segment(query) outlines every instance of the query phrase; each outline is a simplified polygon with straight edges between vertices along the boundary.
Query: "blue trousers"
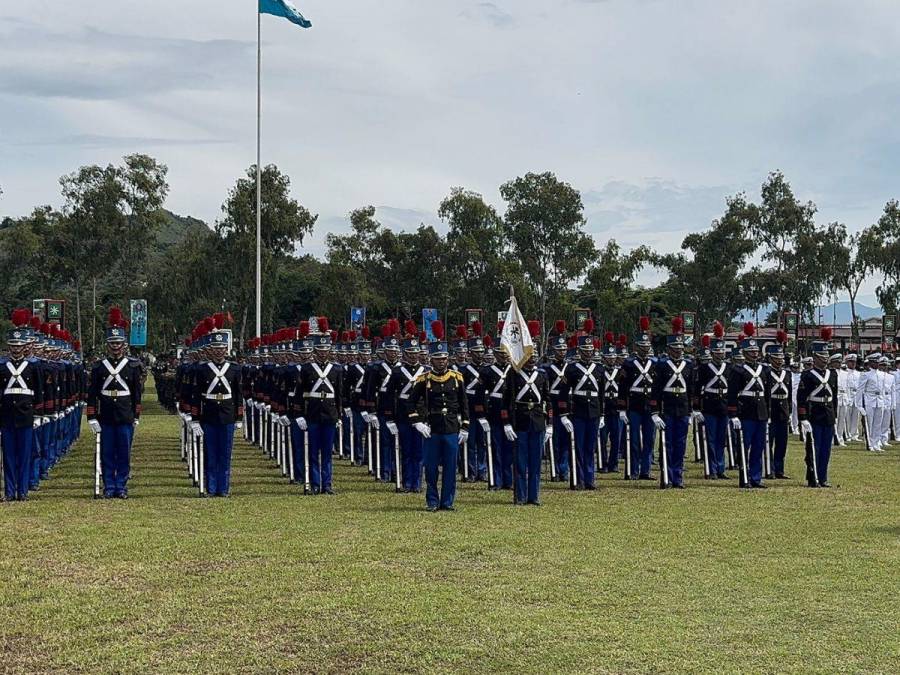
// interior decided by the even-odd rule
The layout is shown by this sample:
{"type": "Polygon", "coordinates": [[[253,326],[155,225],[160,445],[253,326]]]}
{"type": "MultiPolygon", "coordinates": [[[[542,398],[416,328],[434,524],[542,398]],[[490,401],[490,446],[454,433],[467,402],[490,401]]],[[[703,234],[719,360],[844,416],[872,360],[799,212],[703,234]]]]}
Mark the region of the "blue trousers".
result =
{"type": "Polygon", "coordinates": [[[417,491],[421,489],[421,482],[423,459],[423,438],[410,423],[398,424],[398,432],[401,452],[402,474],[402,484],[404,489],[411,491],[417,491]]]}
{"type": "Polygon", "coordinates": [[[494,486],[509,490],[513,487],[512,468],[513,453],[514,453],[513,443],[507,439],[503,429],[503,424],[498,422],[496,423],[491,423],[491,439],[493,459],[494,479],[494,486]]]}
{"type": "Polygon", "coordinates": [[[350,416],[344,415],[342,411],[341,418],[343,429],[342,437],[343,445],[341,449],[342,454],[349,459],[350,451],[350,443],[351,435],[350,426],[350,416]]]}
{"type": "Polygon", "coordinates": [[[534,503],[538,501],[541,475],[541,460],[545,434],[537,431],[517,432],[515,459],[516,472],[515,477],[515,495],[517,503],[534,503]]]}
{"type": "Polygon", "coordinates": [[[352,435],[353,441],[353,450],[351,459],[355,465],[360,466],[367,464],[367,457],[364,442],[366,426],[361,415],[361,410],[351,410],[352,422],[352,434],[345,430],[345,438],[349,439],[352,435]]]}
{"type": "Polygon", "coordinates": [[[554,431],[552,440],[557,468],[557,473],[560,480],[568,480],[570,468],[571,443],[569,434],[563,426],[559,417],[555,416],[553,419],[553,429],[554,431]]]}
{"type": "Polygon", "coordinates": [[[786,453],[787,452],[788,436],[789,431],[788,426],[788,420],[777,422],[769,422],[769,429],[770,441],[773,446],[773,472],[777,475],[784,474],[786,453]]]}
{"type": "Polygon", "coordinates": [[[744,447],[748,456],[748,473],[750,485],[760,484],[763,476],[763,454],[765,450],[766,430],[767,421],[746,420],[742,418],[741,425],[744,447]]]}
{"type": "Polygon", "coordinates": [[[481,425],[476,422],[469,426],[469,435],[467,443],[468,463],[468,474],[471,479],[485,480],[487,472],[487,435],[481,425]]]}
{"type": "Polygon", "coordinates": [[[384,419],[379,418],[380,426],[378,432],[380,440],[381,472],[380,480],[391,482],[395,479],[395,447],[394,449],[395,437],[387,428],[384,419]]]}
{"type": "Polygon", "coordinates": [[[725,415],[704,414],[706,438],[709,450],[709,456],[710,474],[716,476],[724,474],[726,469],[725,452],[728,434],[730,429],[729,418],[725,415]]]}
{"type": "MultiPolygon", "coordinates": [[[[828,425],[812,424],[813,449],[815,454],[816,466],[816,474],[819,484],[827,482],[828,476],[828,469],[833,442],[834,430],[834,425],[828,425]]],[[[811,467],[808,467],[808,478],[811,474],[811,467]]]]}
{"type": "Polygon", "coordinates": [[[690,426],[690,416],[677,416],[668,414],[663,416],[666,427],[664,431],[666,446],[666,456],[668,467],[668,477],[671,485],[683,485],[684,460],[687,447],[688,430],[690,426]]]}
{"type": "Polygon", "coordinates": [[[50,431],[52,423],[44,425],[37,430],[32,430],[31,455],[31,460],[29,464],[29,484],[30,490],[37,490],[40,481],[42,469],[42,465],[45,459],[51,436],[50,431]]]}
{"type": "Polygon", "coordinates": [[[295,482],[305,482],[305,454],[304,450],[305,434],[296,424],[293,419],[290,426],[291,446],[291,451],[293,458],[293,474],[290,478],[295,482]]]}
{"type": "Polygon", "coordinates": [[[113,425],[103,424],[101,428],[101,462],[104,491],[105,496],[112,496],[124,493],[130,473],[130,455],[134,429],[132,424],[113,425]]]}
{"type": "Polygon", "coordinates": [[[33,441],[34,437],[33,430],[30,425],[22,428],[16,428],[11,424],[5,424],[0,431],[2,438],[2,448],[4,467],[4,494],[6,499],[12,499],[27,496],[31,482],[33,441]]]}
{"type": "Polygon", "coordinates": [[[633,411],[629,411],[628,415],[630,431],[631,472],[631,478],[650,475],[655,437],[655,427],[653,423],[651,414],[633,411]]]}
{"type": "Polygon", "coordinates": [[[310,480],[314,491],[318,489],[327,489],[332,487],[332,454],[336,425],[333,423],[309,424],[308,433],[310,448],[310,480]]]}
{"type": "Polygon", "coordinates": [[[222,496],[228,494],[230,490],[231,465],[234,433],[235,428],[234,424],[202,424],[204,439],[204,470],[207,492],[211,495],[222,496]]]}
{"type": "Polygon", "coordinates": [[[599,434],[601,450],[601,459],[605,470],[609,472],[617,472],[619,459],[622,448],[622,439],[624,435],[624,425],[616,412],[604,414],[605,424],[604,428],[600,430],[599,434]]]}
{"type": "Polygon", "coordinates": [[[577,468],[577,479],[579,484],[588,487],[595,485],[595,449],[597,444],[599,419],[573,417],[574,434],[577,468]]]}
{"type": "Polygon", "coordinates": [[[453,506],[456,489],[456,473],[458,449],[458,434],[439,434],[424,440],[424,462],[426,486],[426,506],[431,507],[447,508],[453,506]],[[437,485],[439,469],[442,473],[440,492],[437,485]]]}

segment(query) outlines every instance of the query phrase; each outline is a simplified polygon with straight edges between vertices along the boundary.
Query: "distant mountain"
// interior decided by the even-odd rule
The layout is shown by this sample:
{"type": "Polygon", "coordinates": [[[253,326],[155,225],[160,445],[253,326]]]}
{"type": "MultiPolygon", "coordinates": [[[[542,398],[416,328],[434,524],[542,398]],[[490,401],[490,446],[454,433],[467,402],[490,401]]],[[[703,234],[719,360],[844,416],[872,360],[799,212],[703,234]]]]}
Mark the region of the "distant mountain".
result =
{"type": "MultiPolygon", "coordinates": [[[[842,325],[849,325],[852,320],[850,302],[843,301],[818,307],[816,311],[816,319],[821,316],[822,323],[842,325]]],[[[884,311],[880,308],[875,308],[856,302],[856,309],[857,317],[863,320],[882,316],[884,311]]],[[[760,308],[758,314],[761,321],[771,312],[775,311],[776,307],[773,303],[760,308]]],[[[737,317],[739,321],[755,320],[756,312],[744,312],[737,317]]]]}

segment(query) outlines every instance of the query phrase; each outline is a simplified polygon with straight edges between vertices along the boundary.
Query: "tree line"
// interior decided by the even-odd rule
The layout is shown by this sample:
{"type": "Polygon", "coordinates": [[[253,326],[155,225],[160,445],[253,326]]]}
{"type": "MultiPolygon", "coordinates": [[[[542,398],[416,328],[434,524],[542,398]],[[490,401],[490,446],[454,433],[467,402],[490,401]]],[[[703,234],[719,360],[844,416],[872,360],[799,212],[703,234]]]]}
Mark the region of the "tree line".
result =
{"type": "MultiPolygon", "coordinates": [[[[614,239],[599,243],[588,234],[580,192],[550,172],[524,174],[499,186],[505,209],[502,214],[475,191],[456,186],[436,208],[442,230],[424,222],[414,231],[400,233],[378,223],[374,206],[359,207],[349,214],[349,232],[327,234],[324,260],[303,253],[302,244],[313,231],[318,218],[292,196],[290,179],[272,164],[262,170],[262,227],[263,327],[268,332],[315,315],[328,315],[337,328],[348,321],[350,306],[366,306],[370,323],[376,326],[390,317],[419,319],[422,307],[436,307],[449,324],[464,322],[465,308],[485,308],[488,327],[513,288],[525,314],[540,319],[545,330],[561,317],[570,321],[576,307],[591,309],[601,330],[632,333],[641,314],[652,317],[654,333],[665,334],[668,318],[680,311],[694,311],[700,328],[764,306],[774,307],[769,321],[791,310],[810,323],[821,298],[847,295],[855,318],[856,298],[865,279],[879,277],[878,298],[885,311],[896,311],[900,297],[900,203],[889,200],[877,222],[852,234],[844,223],[817,223],[815,204],[798,200],[782,172],[768,175],[755,202],[743,193],[726,198],[723,215],[684,238],[677,253],[659,253],[644,245],[624,251],[614,239]],[[636,283],[642,269],[656,268],[663,280],[652,288],[636,283]]],[[[29,306],[34,297],[60,298],[69,301],[69,327],[89,350],[100,345],[104,312],[113,303],[127,308],[129,297],[149,300],[151,349],[165,350],[189,332],[197,317],[225,309],[233,313],[237,339],[250,339],[255,320],[256,167],[251,165],[230,189],[212,228],[190,220],[173,223],[164,206],[169,189],[166,167],[151,156],[127,155],[119,165],[85,166],[59,179],[63,207],[38,206],[29,215],[0,221],[0,307],[4,321],[13,306],[29,306]]]]}

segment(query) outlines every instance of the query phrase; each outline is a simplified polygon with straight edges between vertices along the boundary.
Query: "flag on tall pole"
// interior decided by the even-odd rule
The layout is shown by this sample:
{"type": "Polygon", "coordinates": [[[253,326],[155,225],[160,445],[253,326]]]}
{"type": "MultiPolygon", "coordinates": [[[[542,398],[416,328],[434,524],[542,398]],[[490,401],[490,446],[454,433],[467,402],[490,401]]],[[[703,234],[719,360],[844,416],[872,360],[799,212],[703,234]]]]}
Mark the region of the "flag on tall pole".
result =
{"type": "Polygon", "coordinates": [[[256,336],[260,336],[262,332],[261,310],[262,306],[261,263],[261,247],[262,243],[261,230],[261,18],[262,14],[268,14],[284,18],[304,28],[309,28],[313,25],[303,16],[289,0],[259,0],[257,17],[258,21],[257,106],[257,151],[256,174],[256,336]]]}
{"type": "Polygon", "coordinates": [[[532,356],[534,352],[534,345],[527,323],[518,307],[514,293],[511,292],[510,302],[506,317],[501,334],[500,344],[509,356],[511,364],[518,372],[532,356]]]}

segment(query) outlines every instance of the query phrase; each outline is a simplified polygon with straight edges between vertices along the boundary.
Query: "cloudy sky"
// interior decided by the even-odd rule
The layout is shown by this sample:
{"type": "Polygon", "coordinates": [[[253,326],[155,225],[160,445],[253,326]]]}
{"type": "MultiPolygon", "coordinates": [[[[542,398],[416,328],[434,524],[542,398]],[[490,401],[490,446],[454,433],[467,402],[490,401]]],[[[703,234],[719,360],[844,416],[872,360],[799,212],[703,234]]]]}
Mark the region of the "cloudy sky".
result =
{"type": "MultiPolygon", "coordinates": [[[[277,163],[292,179],[295,196],[321,218],[307,250],[320,255],[325,233],[345,229],[347,212],[360,205],[377,205],[382,222],[398,229],[439,223],[434,214],[441,199],[457,184],[481,192],[503,212],[497,186],[524,172],[551,170],[583,192],[589,230],[601,244],[613,236],[626,247],[646,242],[666,251],[677,248],[685,232],[702,229],[723,210],[725,196],[744,190],[754,197],[769,170],[783,169],[799,196],[817,203],[821,222],[840,220],[855,230],[874,222],[888,199],[900,196],[900,5],[894,0],[756,0],[749,2],[710,0],[294,0],[315,26],[308,32],[276,17],[263,17],[263,163],[277,163]]],[[[21,215],[40,203],[59,204],[58,177],[82,164],[112,162],[131,152],[148,152],[170,166],[171,210],[214,222],[230,185],[255,159],[256,0],[33,0],[0,2],[0,214],[21,215]]]]}

